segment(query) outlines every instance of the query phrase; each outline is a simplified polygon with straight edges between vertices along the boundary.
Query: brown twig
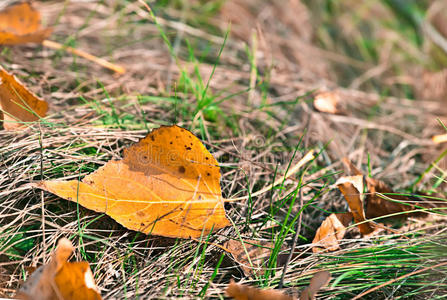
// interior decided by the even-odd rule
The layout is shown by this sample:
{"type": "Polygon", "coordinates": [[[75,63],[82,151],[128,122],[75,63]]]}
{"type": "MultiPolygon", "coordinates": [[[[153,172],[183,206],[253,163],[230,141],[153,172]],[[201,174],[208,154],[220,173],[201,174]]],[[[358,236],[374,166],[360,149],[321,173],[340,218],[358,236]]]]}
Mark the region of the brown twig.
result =
{"type": "Polygon", "coordinates": [[[69,53],[77,55],[86,59],[94,62],[104,67],[112,70],[119,74],[124,74],[126,71],[124,67],[111,63],[103,59],[90,54],[84,51],[67,46],[61,44],[53,41],[48,40],[44,40],[42,43],[43,46],[53,49],[60,50],[64,50],[69,53]]]}

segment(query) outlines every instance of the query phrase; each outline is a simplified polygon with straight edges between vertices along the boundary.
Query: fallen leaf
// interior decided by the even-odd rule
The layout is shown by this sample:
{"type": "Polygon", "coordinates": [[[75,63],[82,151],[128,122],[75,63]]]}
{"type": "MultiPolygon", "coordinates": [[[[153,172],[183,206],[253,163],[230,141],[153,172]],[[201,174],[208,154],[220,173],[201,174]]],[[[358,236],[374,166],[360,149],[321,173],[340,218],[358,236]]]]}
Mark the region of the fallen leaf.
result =
{"type": "Polygon", "coordinates": [[[262,290],[257,288],[235,283],[233,279],[232,279],[226,290],[226,294],[231,297],[237,300],[293,300],[293,298],[282,293],[281,291],[268,289],[262,290]]]}
{"type": "Polygon", "coordinates": [[[31,122],[39,120],[40,117],[44,117],[48,109],[48,105],[46,101],[42,100],[30,91],[14,76],[10,74],[0,66],[0,120],[3,120],[3,125],[4,129],[9,130],[20,128],[24,122],[31,122]]]}
{"type": "Polygon", "coordinates": [[[365,223],[366,219],[363,205],[364,205],[364,192],[363,175],[356,175],[354,176],[350,176],[340,177],[335,184],[340,190],[348,203],[350,209],[354,218],[354,222],[359,224],[357,225],[362,235],[373,233],[374,229],[369,222],[365,223]]]}
{"type": "Polygon", "coordinates": [[[256,274],[263,274],[264,271],[270,257],[271,251],[274,246],[272,243],[267,242],[263,242],[252,240],[243,240],[242,242],[238,240],[230,240],[223,245],[232,255],[237,263],[239,263],[245,275],[256,274]]]}
{"type": "Polygon", "coordinates": [[[331,278],[331,274],[327,271],[320,271],[315,274],[312,278],[309,285],[306,289],[304,289],[300,296],[300,300],[311,300],[315,299],[316,294],[320,289],[328,284],[331,278]]]}
{"type": "Polygon", "coordinates": [[[344,157],[342,160],[343,163],[348,171],[349,175],[364,175],[362,171],[357,168],[347,157],[344,157]]]}
{"type": "Polygon", "coordinates": [[[324,92],[320,93],[315,96],[313,104],[315,109],[321,112],[333,114],[337,114],[341,112],[340,98],[338,94],[335,92],[324,92]]]}
{"type": "Polygon", "coordinates": [[[93,275],[87,262],[77,262],[71,263],[67,261],[74,249],[70,241],[63,237],[58,243],[57,249],[53,254],[49,263],[38,268],[32,273],[17,293],[16,298],[29,300],[33,299],[46,300],[75,300],[79,299],[94,300],[102,299],[100,295],[97,287],[94,281],[93,275]]]}
{"type": "Polygon", "coordinates": [[[163,126],[153,131],[136,144],[125,150],[123,160],[112,160],[95,172],[85,177],[82,182],[76,180],[66,181],[44,181],[33,185],[71,201],[76,202],[89,209],[107,214],[125,227],[145,233],[169,237],[194,238],[229,225],[229,222],[226,218],[220,186],[220,169],[217,162],[197,137],[187,130],[174,125],[175,126],[163,126]]]}
{"type": "Polygon", "coordinates": [[[332,251],[338,250],[340,247],[338,241],[344,238],[346,232],[346,228],[352,220],[353,218],[351,211],[346,213],[342,213],[334,214],[329,215],[322,223],[318,229],[312,243],[320,246],[318,247],[313,247],[313,252],[332,251]]]}
{"type": "Polygon", "coordinates": [[[13,45],[29,43],[41,43],[51,34],[52,30],[51,28],[41,28],[41,18],[40,13],[36,10],[27,2],[20,3],[8,6],[4,10],[0,12],[0,44],[4,44],[13,45]]]}
{"type": "MultiPolygon", "coordinates": [[[[280,290],[265,289],[263,290],[258,288],[240,284],[235,283],[232,278],[225,292],[228,296],[233,298],[237,300],[293,300],[294,298],[290,296],[286,295],[280,290]]],[[[309,286],[304,289],[300,296],[300,300],[309,300],[314,299],[317,292],[323,287],[329,283],[331,276],[328,271],[322,271],[315,273],[310,282],[309,286]]]]}
{"type": "MultiPolygon", "coordinates": [[[[383,216],[396,214],[397,215],[386,218],[382,218],[381,221],[388,221],[394,219],[400,219],[408,217],[410,214],[398,214],[400,212],[406,212],[414,209],[414,206],[409,204],[409,198],[402,195],[396,195],[391,188],[390,188],[382,181],[367,177],[346,158],[344,158],[343,162],[349,171],[352,173],[363,177],[362,182],[366,182],[367,187],[364,202],[364,209],[366,218],[370,219],[383,216]],[[378,194],[384,194],[382,196],[378,194]]],[[[418,214],[411,214],[412,216],[421,215],[420,213],[418,214]]]]}
{"type": "MultiPolygon", "coordinates": [[[[397,214],[397,215],[386,218],[389,219],[400,219],[405,218],[409,216],[409,214],[399,214],[397,213],[404,212],[414,210],[414,206],[410,204],[405,204],[409,199],[408,197],[401,195],[396,195],[383,181],[377,180],[370,178],[365,179],[368,189],[368,193],[366,197],[366,201],[365,212],[368,219],[390,215],[397,214]],[[384,194],[392,194],[394,195],[386,195],[387,199],[384,198],[384,196],[381,196],[377,193],[384,194]]],[[[381,219],[381,221],[386,221],[386,219],[381,219]]]]}

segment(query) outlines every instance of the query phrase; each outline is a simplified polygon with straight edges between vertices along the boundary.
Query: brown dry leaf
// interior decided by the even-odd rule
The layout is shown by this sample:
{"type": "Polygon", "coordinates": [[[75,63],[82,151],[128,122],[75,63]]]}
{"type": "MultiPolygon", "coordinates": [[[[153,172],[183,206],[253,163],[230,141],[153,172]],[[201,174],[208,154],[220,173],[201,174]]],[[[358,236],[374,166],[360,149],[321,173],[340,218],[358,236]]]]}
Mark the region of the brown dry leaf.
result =
{"type": "MultiPolygon", "coordinates": [[[[378,195],[377,193],[386,194],[390,194],[394,192],[382,181],[369,178],[365,179],[368,189],[368,193],[366,199],[366,206],[365,208],[366,216],[368,219],[390,215],[397,213],[409,211],[414,209],[414,206],[405,204],[406,201],[410,201],[408,197],[400,195],[387,195],[388,199],[378,195]]],[[[400,219],[408,217],[408,214],[398,214],[398,215],[386,218],[389,219],[400,219]]]]}
{"type": "Polygon", "coordinates": [[[40,267],[32,273],[17,293],[16,298],[29,300],[33,299],[46,300],[75,300],[79,299],[94,300],[102,299],[100,295],[97,287],[94,281],[93,275],[87,262],[77,262],[71,263],[67,261],[74,248],[68,239],[64,238],[59,240],[57,248],[48,264],[40,267]]]}
{"type": "Polygon", "coordinates": [[[29,43],[41,43],[51,34],[52,30],[51,28],[41,28],[41,18],[40,13],[36,10],[27,2],[23,2],[9,6],[7,8],[0,12],[0,44],[4,44],[13,45],[29,43]]]}
{"type": "Polygon", "coordinates": [[[304,289],[300,296],[300,300],[311,300],[315,299],[316,294],[320,289],[328,284],[331,278],[331,274],[327,271],[320,271],[315,274],[312,278],[309,285],[306,289],[304,289]]]}
{"type": "Polygon", "coordinates": [[[315,109],[321,112],[329,113],[332,114],[336,114],[341,113],[342,109],[341,108],[340,98],[338,94],[335,92],[323,92],[316,95],[313,104],[315,109]]]}
{"type": "Polygon", "coordinates": [[[112,160],[95,172],[85,177],[82,182],[76,180],[66,181],[44,181],[34,185],[40,188],[53,193],[65,199],[76,202],[89,209],[109,215],[125,227],[145,233],[169,237],[196,238],[215,230],[228,226],[229,222],[226,218],[220,186],[220,169],[217,162],[197,137],[187,130],[174,125],[161,127],[152,131],[142,140],[125,150],[123,160],[112,160]]]}
{"type": "Polygon", "coordinates": [[[366,221],[364,209],[364,198],[363,189],[364,191],[363,176],[361,175],[357,175],[353,176],[349,176],[341,177],[335,184],[340,190],[343,194],[348,204],[353,216],[355,223],[361,223],[357,225],[360,231],[363,235],[372,233],[374,230],[370,223],[362,223],[366,221]]]}
{"type": "Polygon", "coordinates": [[[26,88],[16,77],[10,74],[0,66],[0,121],[3,120],[3,125],[4,129],[9,130],[17,129],[23,126],[23,122],[31,122],[39,120],[40,117],[44,117],[48,109],[48,104],[26,88]]]}
{"type": "MultiPolygon", "coordinates": [[[[235,283],[232,278],[226,290],[226,294],[231,297],[237,300],[293,300],[294,298],[290,296],[286,295],[282,292],[278,290],[274,290],[270,289],[263,290],[253,287],[235,283]]],[[[317,292],[323,287],[329,283],[331,276],[328,271],[320,271],[315,274],[312,278],[308,287],[304,289],[300,296],[300,300],[309,300],[314,299],[317,292]]]]}
{"type": "MultiPolygon", "coordinates": [[[[383,181],[378,180],[364,176],[362,172],[358,169],[345,157],[342,161],[350,172],[363,177],[362,182],[366,182],[367,186],[367,192],[364,201],[364,209],[366,218],[370,219],[407,211],[413,210],[415,206],[405,204],[409,199],[408,197],[399,195],[387,195],[388,200],[376,193],[385,194],[394,194],[393,190],[386,185],[383,181]]],[[[383,221],[406,218],[409,214],[401,214],[394,216],[384,219],[380,219],[383,221]]],[[[421,214],[412,214],[413,216],[421,214]]],[[[356,178],[360,181],[360,177],[356,178]]]]}
{"type": "Polygon", "coordinates": [[[321,247],[313,247],[313,252],[315,253],[325,251],[334,251],[340,248],[338,241],[344,237],[346,232],[346,228],[352,220],[353,216],[351,212],[343,213],[333,214],[329,215],[322,223],[318,229],[312,243],[317,244],[321,247]]]}
{"type": "Polygon", "coordinates": [[[268,262],[271,252],[274,246],[272,243],[267,242],[263,242],[252,240],[243,240],[242,242],[238,240],[230,240],[224,244],[224,247],[229,250],[232,255],[237,263],[239,263],[246,276],[255,273],[263,274],[265,270],[265,266],[268,262]]]}
{"type": "Polygon", "coordinates": [[[237,300],[293,300],[293,298],[284,294],[277,290],[272,290],[270,289],[266,290],[262,290],[257,288],[235,283],[233,279],[232,279],[226,290],[226,294],[231,297],[237,300]]]}

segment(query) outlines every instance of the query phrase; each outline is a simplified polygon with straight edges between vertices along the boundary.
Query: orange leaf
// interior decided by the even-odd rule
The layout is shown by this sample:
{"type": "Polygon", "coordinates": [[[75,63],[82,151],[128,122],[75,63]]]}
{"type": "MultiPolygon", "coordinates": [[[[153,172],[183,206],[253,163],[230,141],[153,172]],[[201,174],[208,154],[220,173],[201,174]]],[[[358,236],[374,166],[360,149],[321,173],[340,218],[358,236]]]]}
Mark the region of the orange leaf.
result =
{"type": "Polygon", "coordinates": [[[312,248],[313,252],[321,252],[326,250],[330,251],[334,251],[340,248],[338,241],[343,238],[346,232],[346,228],[353,219],[352,213],[349,212],[347,213],[331,214],[324,220],[318,229],[314,238],[313,244],[318,244],[323,248],[317,247],[312,248]]]}
{"type": "Polygon", "coordinates": [[[226,290],[226,294],[231,297],[237,300],[293,300],[293,298],[284,294],[280,291],[268,289],[266,290],[262,290],[257,288],[239,284],[235,283],[233,279],[232,279],[226,290]]]}
{"type": "Polygon", "coordinates": [[[70,300],[84,299],[91,300],[98,300],[102,299],[93,278],[93,275],[87,262],[79,262],[71,263],[67,261],[73,250],[71,242],[65,237],[58,242],[58,246],[49,263],[36,269],[29,277],[15,296],[19,299],[32,300],[30,299],[51,300],[55,299],[70,300]]]}
{"type": "Polygon", "coordinates": [[[95,211],[105,213],[127,228],[151,234],[169,237],[195,238],[214,230],[228,226],[229,222],[226,218],[220,186],[220,170],[217,162],[200,141],[189,130],[175,126],[163,126],[153,131],[138,143],[125,150],[123,159],[118,161],[110,161],[94,173],[87,176],[80,182],[76,180],[66,181],[43,181],[36,186],[95,211]]]}
{"type": "Polygon", "coordinates": [[[41,18],[40,13],[33,8],[27,1],[19,4],[12,5],[0,12],[0,44],[6,44],[13,45],[29,43],[41,43],[51,34],[52,30],[51,28],[41,28],[41,18]]]}
{"type": "Polygon", "coordinates": [[[312,278],[309,285],[306,289],[304,289],[300,296],[300,300],[308,300],[315,299],[315,295],[320,289],[328,284],[331,278],[331,274],[327,271],[320,271],[315,274],[312,278]]]}
{"type": "Polygon", "coordinates": [[[337,186],[343,194],[348,204],[353,216],[355,223],[361,223],[357,225],[362,234],[371,234],[374,230],[369,223],[364,223],[366,220],[363,205],[363,200],[364,196],[363,191],[363,175],[356,175],[354,176],[348,176],[340,178],[336,183],[337,186]]]}
{"type": "Polygon", "coordinates": [[[46,101],[42,100],[30,91],[14,76],[5,71],[1,66],[0,69],[0,120],[3,115],[3,127],[8,130],[16,129],[24,125],[20,122],[32,122],[37,120],[45,115],[48,109],[48,105],[46,101]]]}

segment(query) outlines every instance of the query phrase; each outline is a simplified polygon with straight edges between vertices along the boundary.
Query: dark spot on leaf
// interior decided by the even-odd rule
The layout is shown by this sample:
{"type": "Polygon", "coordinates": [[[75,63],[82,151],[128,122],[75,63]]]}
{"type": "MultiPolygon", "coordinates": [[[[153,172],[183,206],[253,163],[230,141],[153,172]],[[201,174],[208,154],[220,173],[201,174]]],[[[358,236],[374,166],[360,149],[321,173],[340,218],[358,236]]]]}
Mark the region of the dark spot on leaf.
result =
{"type": "Polygon", "coordinates": [[[155,139],[154,135],[151,135],[151,140],[154,141],[155,141],[155,139]]]}
{"type": "Polygon", "coordinates": [[[208,171],[207,174],[207,176],[210,176],[211,175],[208,171]]]}
{"type": "Polygon", "coordinates": [[[142,228],[143,227],[146,225],[143,223],[140,224],[142,228]]]}
{"type": "Polygon", "coordinates": [[[178,169],[179,172],[181,173],[185,173],[185,171],[186,171],[184,166],[180,166],[178,169]]]}
{"type": "Polygon", "coordinates": [[[204,158],[207,160],[210,158],[206,157],[204,158]]]}
{"type": "Polygon", "coordinates": [[[170,141],[171,146],[173,143],[173,141],[170,141]]]}
{"type": "Polygon", "coordinates": [[[180,136],[176,136],[176,139],[180,138],[178,137],[180,136]]]}
{"type": "Polygon", "coordinates": [[[186,147],[186,150],[191,150],[193,148],[189,147],[186,147]]]}
{"type": "Polygon", "coordinates": [[[202,196],[200,194],[198,197],[198,200],[202,200],[202,196]]]}
{"type": "Polygon", "coordinates": [[[190,143],[191,147],[193,144],[194,143],[190,143]]]}

